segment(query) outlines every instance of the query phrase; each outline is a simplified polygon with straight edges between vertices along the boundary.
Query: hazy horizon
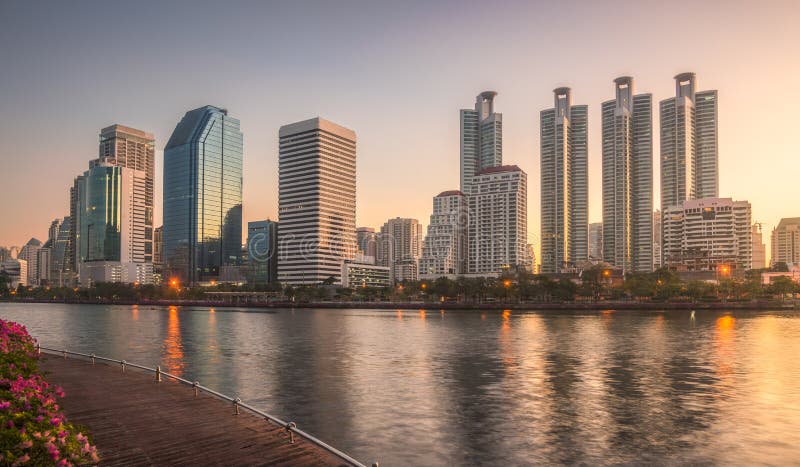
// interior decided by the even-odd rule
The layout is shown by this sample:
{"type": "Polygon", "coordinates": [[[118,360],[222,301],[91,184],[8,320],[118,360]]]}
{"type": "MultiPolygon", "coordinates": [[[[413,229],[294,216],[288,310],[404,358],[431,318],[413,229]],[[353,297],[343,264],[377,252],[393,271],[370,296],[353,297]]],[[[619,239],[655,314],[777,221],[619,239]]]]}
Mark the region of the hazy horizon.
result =
{"type": "Polygon", "coordinates": [[[497,90],[495,110],[504,114],[504,164],[516,164],[528,173],[528,236],[539,257],[539,111],[551,107],[553,88],[571,86],[574,104],[589,104],[590,223],[601,221],[600,103],[613,98],[613,78],[633,75],[637,92],[654,95],[654,208],[659,206],[658,101],[674,96],[674,74],[695,71],[700,90],[719,90],[720,148],[720,196],[752,202],[753,220],[763,223],[766,243],[779,218],[800,216],[789,203],[800,164],[792,124],[798,122],[800,66],[796,48],[800,41],[800,4],[791,1],[648,4],[620,2],[512,2],[500,8],[486,3],[436,2],[404,7],[366,2],[267,5],[257,2],[238,2],[233,5],[199,2],[139,2],[135,8],[98,2],[46,3],[7,1],[0,4],[0,58],[4,64],[0,72],[0,137],[6,198],[0,225],[0,246],[22,245],[32,236],[44,241],[51,221],[69,214],[69,186],[97,155],[99,129],[117,123],[153,133],[156,139],[156,225],[160,225],[163,147],[184,112],[208,104],[227,108],[231,116],[240,119],[244,140],[244,230],[248,221],[277,217],[278,127],[319,115],[357,132],[357,225],[379,228],[389,217],[415,217],[427,226],[434,194],[458,187],[459,138],[458,110],[471,107],[480,91],[497,90]]]}

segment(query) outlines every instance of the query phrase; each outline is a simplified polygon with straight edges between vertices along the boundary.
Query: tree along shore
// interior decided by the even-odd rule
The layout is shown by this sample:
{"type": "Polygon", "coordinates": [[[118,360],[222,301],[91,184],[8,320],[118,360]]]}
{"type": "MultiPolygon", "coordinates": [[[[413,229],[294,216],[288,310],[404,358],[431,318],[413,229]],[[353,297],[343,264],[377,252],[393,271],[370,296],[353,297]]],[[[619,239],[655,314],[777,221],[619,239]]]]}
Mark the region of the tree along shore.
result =
{"type": "Polygon", "coordinates": [[[742,308],[759,309],[792,308],[800,287],[790,277],[775,277],[770,284],[763,284],[760,271],[748,271],[744,274],[720,273],[714,281],[685,280],[677,273],[664,269],[649,273],[622,274],[606,267],[594,267],[572,275],[547,276],[518,271],[491,278],[460,277],[453,279],[443,277],[433,280],[410,281],[384,287],[362,287],[344,288],[329,281],[301,286],[275,284],[253,285],[216,284],[208,286],[183,287],[174,279],[160,285],[100,283],[84,288],[19,286],[15,289],[0,286],[0,300],[71,303],[104,303],[170,305],[357,308],[412,308],[475,309],[510,308],[523,309],[598,309],[621,308],[674,309],[714,308],[742,308]]]}

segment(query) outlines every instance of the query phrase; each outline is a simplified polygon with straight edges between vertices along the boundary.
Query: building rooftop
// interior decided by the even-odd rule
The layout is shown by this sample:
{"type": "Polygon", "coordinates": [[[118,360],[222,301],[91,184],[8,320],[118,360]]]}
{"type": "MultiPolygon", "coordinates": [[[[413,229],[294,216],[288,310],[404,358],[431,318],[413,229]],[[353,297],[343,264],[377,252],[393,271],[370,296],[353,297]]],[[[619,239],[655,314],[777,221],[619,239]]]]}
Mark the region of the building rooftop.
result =
{"type": "Polygon", "coordinates": [[[189,143],[192,139],[199,136],[198,134],[207,122],[210,115],[216,113],[220,113],[227,116],[227,109],[207,105],[196,109],[188,111],[177,125],[166,145],[165,150],[185,144],[189,143]]]}
{"type": "Polygon", "coordinates": [[[481,170],[475,174],[477,175],[475,176],[495,173],[510,172],[522,172],[522,169],[515,165],[504,165],[502,166],[491,167],[481,170]]]}
{"type": "Polygon", "coordinates": [[[320,117],[315,117],[310,119],[288,124],[280,127],[279,132],[279,137],[289,136],[311,130],[318,129],[332,133],[355,142],[356,140],[356,133],[352,130],[320,117]]]}
{"type": "Polygon", "coordinates": [[[135,136],[143,139],[150,140],[154,140],[153,134],[127,126],[116,124],[101,129],[101,137],[107,137],[119,133],[135,136]]]}
{"type": "Polygon", "coordinates": [[[458,190],[448,190],[450,191],[446,191],[442,192],[435,197],[439,197],[452,196],[458,195],[463,196],[464,194],[462,191],[458,190]]]}
{"type": "Polygon", "coordinates": [[[792,218],[782,218],[779,223],[777,228],[785,227],[789,225],[795,225],[800,224],[800,217],[794,217],[792,218]]]}

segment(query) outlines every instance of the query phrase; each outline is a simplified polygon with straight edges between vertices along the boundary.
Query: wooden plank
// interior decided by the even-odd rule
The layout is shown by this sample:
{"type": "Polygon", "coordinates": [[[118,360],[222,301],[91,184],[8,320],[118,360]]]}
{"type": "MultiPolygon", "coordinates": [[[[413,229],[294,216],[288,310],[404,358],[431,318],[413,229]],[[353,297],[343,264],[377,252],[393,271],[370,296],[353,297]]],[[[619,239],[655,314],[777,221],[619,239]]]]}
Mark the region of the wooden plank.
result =
{"type": "Polygon", "coordinates": [[[88,428],[101,456],[101,464],[112,466],[171,465],[213,465],[346,466],[339,458],[297,436],[294,445],[290,443],[285,430],[244,411],[235,416],[232,404],[202,393],[196,398],[192,388],[167,379],[157,384],[154,375],[128,367],[123,374],[120,367],[99,363],[93,365],[88,361],[42,355],[41,365],[47,381],[62,387],[66,395],[60,404],[69,420],[88,428]]]}

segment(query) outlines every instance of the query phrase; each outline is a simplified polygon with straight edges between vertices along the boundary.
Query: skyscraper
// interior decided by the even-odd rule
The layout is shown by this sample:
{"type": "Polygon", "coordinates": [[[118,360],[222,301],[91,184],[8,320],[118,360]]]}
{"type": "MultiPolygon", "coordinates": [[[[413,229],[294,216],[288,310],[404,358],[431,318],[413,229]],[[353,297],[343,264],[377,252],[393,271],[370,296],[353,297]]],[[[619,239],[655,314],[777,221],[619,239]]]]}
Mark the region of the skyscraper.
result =
{"type": "Polygon", "coordinates": [[[502,165],[502,114],[494,113],[493,101],[497,93],[492,91],[485,91],[477,96],[474,110],[464,108],[460,112],[460,130],[461,134],[460,147],[460,171],[461,191],[467,193],[473,176],[478,172],[483,169],[502,165]]]}
{"type": "Polygon", "coordinates": [[[79,262],[78,254],[80,238],[79,191],[84,182],[82,173],[74,179],[73,184],[69,189],[70,201],[70,212],[71,226],[65,251],[63,271],[63,275],[65,283],[71,286],[76,285],[79,262]]]}
{"type": "Polygon", "coordinates": [[[380,233],[377,237],[377,252],[376,265],[389,267],[391,280],[397,282],[418,280],[419,270],[419,261],[422,251],[422,227],[417,219],[405,218],[388,219],[381,228],[380,233]]]}
{"type": "Polygon", "coordinates": [[[648,272],[653,270],[653,228],[652,221],[653,203],[652,96],[648,94],[635,95],[633,77],[620,77],[615,80],[616,99],[602,103],[603,198],[603,260],[626,271],[648,272]]]}
{"type": "Polygon", "coordinates": [[[163,230],[165,273],[190,284],[218,279],[222,267],[239,265],[241,261],[242,231],[242,183],[243,139],[239,120],[229,116],[227,110],[211,106],[205,106],[186,113],[173,132],[164,150],[163,230]]]}
{"type": "Polygon", "coordinates": [[[554,89],[554,108],[540,111],[541,171],[541,240],[542,256],[541,261],[543,273],[555,273],[565,271],[588,259],[588,106],[572,106],[571,90],[567,87],[554,89]]]}
{"type": "Polygon", "coordinates": [[[717,90],[696,92],[696,78],[694,73],[683,73],[675,76],[677,96],[660,101],[661,211],[669,207],[679,205],[684,201],[697,198],[712,198],[718,196],[718,147],[717,90]]]}
{"type": "Polygon", "coordinates": [[[101,130],[99,144],[98,159],[90,162],[90,168],[96,165],[105,164],[133,169],[144,172],[145,178],[144,204],[145,208],[144,217],[145,224],[144,255],[145,262],[152,262],[153,250],[154,182],[155,159],[154,152],[155,141],[153,135],[137,129],[115,124],[101,130]]]}
{"type": "Polygon", "coordinates": [[[527,234],[527,175],[517,165],[484,168],[473,178],[468,195],[469,209],[468,252],[468,272],[474,274],[497,274],[508,268],[524,265],[526,256],[527,234]]]}
{"type": "Polygon", "coordinates": [[[152,239],[147,239],[146,232],[149,227],[146,222],[146,173],[142,171],[102,162],[94,165],[81,177],[77,190],[78,208],[77,225],[79,242],[77,246],[78,272],[80,283],[86,285],[97,282],[129,282],[152,283],[152,263],[147,257],[145,245],[151,243],[152,239]]]}
{"type": "Polygon", "coordinates": [[[281,284],[311,284],[329,281],[341,283],[342,260],[354,259],[356,248],[355,219],[356,199],[356,135],[353,131],[321,118],[315,118],[282,126],[279,132],[279,191],[278,274],[281,284]]]}
{"type": "Polygon", "coordinates": [[[420,277],[433,278],[449,275],[458,275],[466,273],[467,246],[468,210],[467,200],[463,193],[457,190],[443,192],[433,198],[433,209],[425,238],[419,263],[419,271],[420,277]]]}

